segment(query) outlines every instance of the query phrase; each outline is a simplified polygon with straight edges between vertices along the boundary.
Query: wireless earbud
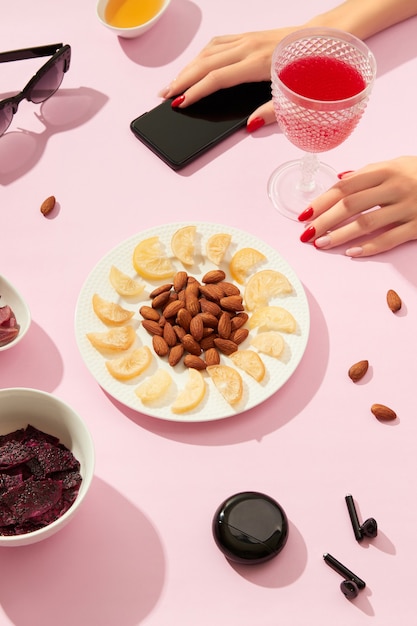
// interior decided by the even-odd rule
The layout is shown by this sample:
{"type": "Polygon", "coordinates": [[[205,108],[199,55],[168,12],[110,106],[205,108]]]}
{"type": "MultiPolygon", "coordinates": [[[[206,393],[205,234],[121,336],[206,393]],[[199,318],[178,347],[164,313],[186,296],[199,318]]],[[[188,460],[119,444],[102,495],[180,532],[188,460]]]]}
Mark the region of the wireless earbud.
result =
{"type": "Polygon", "coordinates": [[[323,556],[325,562],[334,570],[342,576],[346,578],[340,585],[340,589],[347,599],[353,599],[358,596],[359,591],[366,587],[366,583],[347,568],[330,554],[326,552],[323,556]]]}
{"type": "Polygon", "coordinates": [[[362,541],[365,536],[369,538],[373,538],[377,536],[377,523],[374,518],[370,518],[366,520],[361,524],[360,524],[357,513],[353,498],[349,493],[345,498],[354,533],[355,537],[358,542],[362,541]]]}

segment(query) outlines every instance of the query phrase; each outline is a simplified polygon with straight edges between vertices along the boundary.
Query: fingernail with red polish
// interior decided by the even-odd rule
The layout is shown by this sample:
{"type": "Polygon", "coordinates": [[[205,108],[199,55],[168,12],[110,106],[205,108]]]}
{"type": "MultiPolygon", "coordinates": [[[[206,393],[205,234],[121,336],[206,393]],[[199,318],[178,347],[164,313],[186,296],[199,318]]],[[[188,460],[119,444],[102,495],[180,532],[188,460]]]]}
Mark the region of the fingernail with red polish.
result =
{"type": "Polygon", "coordinates": [[[302,222],[305,221],[309,220],[313,215],[314,210],[313,209],[311,206],[306,209],[298,216],[298,220],[302,222]]]}
{"type": "Polygon", "coordinates": [[[316,230],[314,226],[309,226],[309,227],[305,229],[300,237],[300,241],[304,243],[310,241],[314,236],[316,232],[316,230]]]}
{"type": "Polygon", "coordinates": [[[253,119],[247,124],[246,129],[248,133],[255,131],[265,125],[265,120],[260,117],[256,117],[253,119]]]}
{"type": "Polygon", "coordinates": [[[337,177],[340,179],[343,179],[344,176],[348,174],[353,173],[353,170],[349,170],[347,171],[342,172],[338,174],[337,173],[337,177]]]}
{"type": "Polygon", "coordinates": [[[177,97],[172,101],[171,106],[174,108],[178,107],[179,105],[183,103],[185,99],[185,95],[181,95],[177,97]]]}

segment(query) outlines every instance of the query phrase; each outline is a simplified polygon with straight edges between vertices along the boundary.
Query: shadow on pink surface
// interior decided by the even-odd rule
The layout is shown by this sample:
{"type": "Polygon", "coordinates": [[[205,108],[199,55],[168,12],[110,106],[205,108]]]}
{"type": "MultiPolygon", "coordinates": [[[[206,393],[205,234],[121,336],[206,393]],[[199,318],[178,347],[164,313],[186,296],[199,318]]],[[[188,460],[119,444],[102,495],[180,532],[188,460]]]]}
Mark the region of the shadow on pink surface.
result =
{"type": "MultiPolygon", "coordinates": [[[[89,87],[80,87],[76,89],[61,89],[50,99],[41,104],[40,114],[35,114],[45,127],[43,133],[34,133],[20,128],[16,131],[7,132],[0,140],[0,185],[7,185],[20,178],[34,167],[41,158],[48,142],[54,134],[67,131],[78,127],[87,122],[98,113],[108,100],[107,96],[89,87]]],[[[6,97],[3,93],[1,97],[6,97]]]]}
{"type": "Polygon", "coordinates": [[[129,39],[119,38],[120,45],[127,57],[135,63],[147,67],[158,67],[163,66],[171,62],[182,54],[197,33],[202,19],[201,8],[189,0],[176,0],[171,3],[166,12],[154,26],[140,37],[135,39],[129,39]]]}
{"type": "Polygon", "coordinates": [[[159,598],[165,580],[165,563],[163,547],[155,529],[145,515],[110,486],[100,479],[95,478],[89,494],[78,515],[58,534],[40,543],[25,547],[1,549],[2,575],[0,590],[0,603],[13,624],[24,626],[72,626],[77,625],[102,626],[132,626],[141,622],[152,610],[159,598]]]}
{"type": "Polygon", "coordinates": [[[0,353],[0,363],[1,379],[0,384],[1,388],[18,387],[26,387],[39,389],[51,393],[57,388],[63,377],[64,367],[63,360],[54,343],[44,330],[33,320],[27,334],[18,345],[12,349],[0,353]]]}

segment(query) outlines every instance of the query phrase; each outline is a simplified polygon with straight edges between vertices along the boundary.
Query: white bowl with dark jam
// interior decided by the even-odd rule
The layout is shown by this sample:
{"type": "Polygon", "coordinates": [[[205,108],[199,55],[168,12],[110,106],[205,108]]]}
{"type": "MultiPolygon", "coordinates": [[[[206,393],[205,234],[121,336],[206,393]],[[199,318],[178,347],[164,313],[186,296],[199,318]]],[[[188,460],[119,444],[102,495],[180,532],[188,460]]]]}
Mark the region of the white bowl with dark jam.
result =
{"type": "Polygon", "coordinates": [[[0,547],[11,547],[32,544],[47,538],[61,530],[76,514],[90,487],[93,478],[95,458],[93,441],[87,426],[74,409],[60,399],[46,392],[27,388],[0,389],[0,547]]]}
{"type": "Polygon", "coordinates": [[[97,6],[97,15],[101,23],[117,35],[123,38],[135,38],[143,34],[155,25],[163,15],[170,3],[170,0],[99,0],[97,6]]]}

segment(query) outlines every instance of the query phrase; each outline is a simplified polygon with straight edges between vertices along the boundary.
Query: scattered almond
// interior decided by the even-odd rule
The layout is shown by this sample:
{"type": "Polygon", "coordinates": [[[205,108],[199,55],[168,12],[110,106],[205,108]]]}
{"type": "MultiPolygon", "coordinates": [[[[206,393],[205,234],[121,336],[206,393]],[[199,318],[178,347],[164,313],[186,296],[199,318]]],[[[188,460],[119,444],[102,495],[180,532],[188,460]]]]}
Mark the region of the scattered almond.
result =
{"type": "Polygon", "coordinates": [[[401,299],[397,293],[393,290],[392,289],[388,290],[386,298],[388,306],[392,312],[396,312],[400,310],[402,305],[402,303],[401,299]]]}
{"type": "Polygon", "coordinates": [[[348,375],[353,382],[357,382],[363,378],[367,371],[369,366],[368,360],[361,360],[350,367],[348,371],[348,375]]]}
{"type": "Polygon", "coordinates": [[[40,208],[40,212],[45,216],[49,214],[53,209],[54,208],[56,203],[56,199],[55,196],[49,196],[49,197],[45,199],[42,203],[40,208]]]}
{"type": "Polygon", "coordinates": [[[152,340],[153,349],[158,356],[163,357],[169,354],[169,348],[168,344],[165,339],[161,336],[157,335],[153,335],[152,340]]]}
{"type": "Polygon", "coordinates": [[[373,404],[371,407],[371,411],[375,417],[379,420],[384,421],[391,421],[396,419],[397,417],[396,413],[390,408],[382,404],[373,404]]]}
{"type": "Polygon", "coordinates": [[[191,354],[187,354],[184,358],[184,365],[189,368],[200,370],[202,370],[206,369],[207,365],[207,364],[201,357],[191,354]]]}

